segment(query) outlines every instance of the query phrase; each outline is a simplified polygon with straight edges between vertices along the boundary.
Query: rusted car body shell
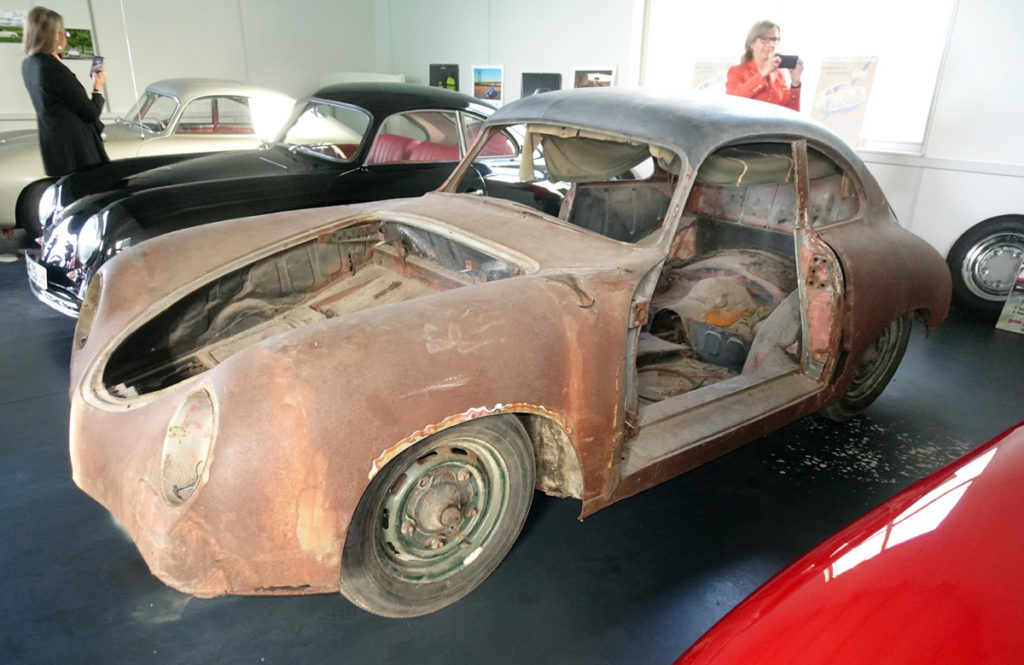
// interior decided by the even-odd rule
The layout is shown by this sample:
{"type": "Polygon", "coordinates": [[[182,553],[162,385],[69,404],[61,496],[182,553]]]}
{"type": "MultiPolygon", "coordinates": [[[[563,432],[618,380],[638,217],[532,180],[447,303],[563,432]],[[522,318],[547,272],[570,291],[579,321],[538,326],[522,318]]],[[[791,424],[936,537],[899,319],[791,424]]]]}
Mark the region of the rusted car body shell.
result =
{"type": "MultiPolygon", "coordinates": [[[[534,438],[539,457],[559,458],[565,477],[579,476],[583,516],[724,453],[832,402],[844,391],[854,363],[836,364],[836,374],[817,392],[657,463],[627,474],[620,468],[628,440],[624,386],[627,380],[627,336],[645,310],[633,301],[641,283],[681,241],[676,235],[681,193],[661,233],[637,245],[612,241],[511,203],[441,192],[414,199],[289,212],[229,221],[161,236],[124,252],[102,268],[90,289],[76,335],[71,370],[71,455],[75,482],[120,519],[154,573],[171,586],[196,595],[306,593],[338,590],[341,557],[351,516],[373,474],[402,449],[444,427],[497,413],[517,413],[548,435],[534,438]],[[330,318],[247,347],[201,375],[137,398],[113,398],[99,376],[113,349],[144,322],[203,283],[247,263],[354,223],[373,219],[392,220],[496,248],[525,267],[522,275],[330,318]],[[197,387],[205,387],[216,401],[216,439],[203,488],[179,506],[168,505],[160,490],[160,446],[175,408],[197,387]]],[[[874,179],[860,167],[869,206],[856,225],[830,227],[813,242],[826,243],[842,260],[842,296],[822,299],[826,309],[843,319],[841,338],[825,341],[854,359],[894,314],[920,311],[936,326],[945,315],[949,299],[948,271],[934,250],[893,224],[874,179]]],[[[490,122],[542,119],[671,145],[694,166],[719,145],[750,136],[811,136],[853,166],[860,162],[826,131],[797,117],[758,107],[696,103],[693,108],[614,91],[597,111],[587,95],[543,100],[501,110],[490,122]]]]}

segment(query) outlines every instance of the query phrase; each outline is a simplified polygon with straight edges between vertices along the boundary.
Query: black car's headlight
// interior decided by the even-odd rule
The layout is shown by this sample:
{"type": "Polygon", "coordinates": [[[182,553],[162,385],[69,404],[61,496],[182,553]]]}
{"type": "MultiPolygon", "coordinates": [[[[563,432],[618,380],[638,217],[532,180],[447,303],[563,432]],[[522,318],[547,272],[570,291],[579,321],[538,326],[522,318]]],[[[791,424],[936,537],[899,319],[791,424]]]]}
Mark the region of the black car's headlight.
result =
{"type": "Polygon", "coordinates": [[[101,217],[102,213],[91,215],[85,222],[78,233],[77,250],[78,261],[81,265],[85,265],[95,254],[102,244],[102,233],[103,221],[101,217]]]}
{"type": "Polygon", "coordinates": [[[38,206],[38,218],[41,225],[47,225],[48,221],[55,221],[56,215],[59,211],[60,192],[58,184],[53,184],[46,188],[41,195],[38,206]]]}

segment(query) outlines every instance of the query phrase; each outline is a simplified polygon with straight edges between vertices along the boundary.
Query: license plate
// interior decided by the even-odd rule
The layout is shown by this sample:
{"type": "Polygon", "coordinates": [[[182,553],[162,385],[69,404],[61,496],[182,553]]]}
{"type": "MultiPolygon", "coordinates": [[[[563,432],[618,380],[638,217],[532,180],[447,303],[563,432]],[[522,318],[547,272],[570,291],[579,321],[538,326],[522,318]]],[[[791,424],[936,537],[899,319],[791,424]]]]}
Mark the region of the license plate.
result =
{"type": "Polygon", "coordinates": [[[26,265],[28,276],[30,281],[39,291],[47,291],[47,271],[45,267],[26,256],[26,265]]]}

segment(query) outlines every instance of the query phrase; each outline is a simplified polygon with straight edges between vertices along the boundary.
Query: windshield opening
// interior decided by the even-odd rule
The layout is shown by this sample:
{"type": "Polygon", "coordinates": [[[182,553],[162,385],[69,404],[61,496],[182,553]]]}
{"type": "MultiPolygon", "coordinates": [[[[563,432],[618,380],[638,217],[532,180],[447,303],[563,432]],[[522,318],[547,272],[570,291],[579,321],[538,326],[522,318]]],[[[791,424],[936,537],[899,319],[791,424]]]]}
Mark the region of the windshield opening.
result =
{"type": "Polygon", "coordinates": [[[168,127],[173,116],[179,105],[175,98],[147,90],[139,99],[124,118],[125,123],[142,129],[151,133],[158,133],[163,131],[168,127]]]}
{"type": "Polygon", "coordinates": [[[286,146],[335,161],[349,161],[355,157],[371,123],[371,117],[368,112],[360,108],[314,99],[308,102],[293,116],[292,120],[281,133],[277,142],[286,146]]]}
{"type": "MultiPolygon", "coordinates": [[[[562,195],[557,217],[564,222],[617,241],[636,243],[656,232],[665,222],[685,159],[674,151],[661,146],[577,128],[546,125],[530,125],[514,127],[489,127],[483,139],[477,142],[474,148],[478,160],[486,154],[496,137],[513,135],[525,137],[518,155],[503,165],[488,162],[491,171],[504,170],[503,178],[490,177],[488,189],[491,195],[495,179],[519,188],[536,187],[559,191],[562,195]]],[[[511,198],[499,191],[500,198],[511,198]]]]}

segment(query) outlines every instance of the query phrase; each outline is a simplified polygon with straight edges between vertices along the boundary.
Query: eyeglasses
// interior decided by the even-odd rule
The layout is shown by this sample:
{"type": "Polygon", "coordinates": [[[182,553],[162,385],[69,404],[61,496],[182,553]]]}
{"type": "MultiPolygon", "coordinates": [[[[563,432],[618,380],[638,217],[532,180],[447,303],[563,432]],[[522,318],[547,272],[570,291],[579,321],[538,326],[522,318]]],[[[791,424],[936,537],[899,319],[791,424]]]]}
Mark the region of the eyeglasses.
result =
{"type": "Polygon", "coordinates": [[[780,40],[779,37],[760,37],[758,38],[762,43],[769,44],[767,43],[778,44],[780,40]]]}

